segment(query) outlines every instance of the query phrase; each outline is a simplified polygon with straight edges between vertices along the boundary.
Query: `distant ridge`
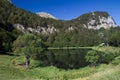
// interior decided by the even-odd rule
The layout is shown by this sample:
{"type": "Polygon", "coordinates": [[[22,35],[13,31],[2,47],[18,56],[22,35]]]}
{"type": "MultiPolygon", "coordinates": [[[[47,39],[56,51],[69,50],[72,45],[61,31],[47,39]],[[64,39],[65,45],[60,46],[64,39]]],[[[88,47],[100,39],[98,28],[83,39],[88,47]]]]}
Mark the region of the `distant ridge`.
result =
{"type": "Polygon", "coordinates": [[[46,12],[37,12],[39,13],[35,13],[42,17],[47,18],[51,18],[57,20],[59,20],[57,18],[50,14],[46,12]]]}
{"type": "Polygon", "coordinates": [[[71,21],[73,25],[77,25],[85,27],[89,29],[96,29],[105,28],[106,29],[112,27],[116,27],[117,26],[115,21],[114,21],[113,17],[108,14],[107,12],[99,11],[94,11],[96,12],[92,12],[83,14],[77,18],[70,21],[70,23],[71,21]]]}

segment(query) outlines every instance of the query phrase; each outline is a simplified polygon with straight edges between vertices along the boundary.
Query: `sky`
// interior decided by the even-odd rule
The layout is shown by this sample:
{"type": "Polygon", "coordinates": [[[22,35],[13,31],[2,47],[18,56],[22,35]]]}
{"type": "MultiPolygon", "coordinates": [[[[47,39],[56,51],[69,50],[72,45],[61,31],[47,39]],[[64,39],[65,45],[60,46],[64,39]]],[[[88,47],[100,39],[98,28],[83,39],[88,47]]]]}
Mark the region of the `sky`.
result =
{"type": "Polygon", "coordinates": [[[105,11],[109,13],[114,19],[118,26],[119,24],[120,26],[120,0],[11,0],[13,4],[20,8],[24,9],[28,11],[30,11],[34,13],[41,12],[46,12],[51,14],[57,18],[63,20],[70,20],[76,18],[85,13],[87,13],[95,11],[105,11]]]}

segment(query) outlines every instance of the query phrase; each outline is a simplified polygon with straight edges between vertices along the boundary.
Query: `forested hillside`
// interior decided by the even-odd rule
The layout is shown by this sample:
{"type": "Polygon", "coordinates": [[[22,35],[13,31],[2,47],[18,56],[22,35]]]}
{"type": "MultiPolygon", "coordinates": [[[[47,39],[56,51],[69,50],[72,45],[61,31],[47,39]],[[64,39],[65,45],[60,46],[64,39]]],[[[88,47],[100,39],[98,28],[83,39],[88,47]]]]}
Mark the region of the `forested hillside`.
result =
{"type": "Polygon", "coordinates": [[[70,47],[70,46],[74,47],[85,46],[96,46],[102,43],[103,43],[106,45],[119,46],[119,42],[118,38],[119,34],[118,34],[120,29],[119,27],[115,27],[115,23],[114,21],[107,12],[92,12],[85,14],[84,14],[77,18],[72,20],[67,21],[61,20],[56,20],[49,18],[44,18],[37,15],[31,12],[27,11],[23,9],[18,8],[7,0],[0,0],[0,23],[0,31],[1,29],[0,35],[1,41],[0,45],[2,50],[12,51],[12,43],[19,35],[27,33],[31,33],[35,34],[40,37],[41,37],[45,44],[49,47],[70,47]],[[100,27],[103,26],[105,27],[100,27]],[[7,37],[7,42],[6,40],[7,37]],[[5,36],[6,34],[6,38],[5,36]]]}

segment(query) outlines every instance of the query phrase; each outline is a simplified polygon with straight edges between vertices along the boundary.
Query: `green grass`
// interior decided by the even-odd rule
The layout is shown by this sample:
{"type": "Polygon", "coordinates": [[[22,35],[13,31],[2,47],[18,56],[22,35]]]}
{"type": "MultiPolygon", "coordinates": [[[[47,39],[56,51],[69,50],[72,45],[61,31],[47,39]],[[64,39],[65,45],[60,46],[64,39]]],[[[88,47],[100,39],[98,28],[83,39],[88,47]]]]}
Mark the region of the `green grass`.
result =
{"type": "Polygon", "coordinates": [[[21,78],[21,80],[23,76],[24,78],[24,76],[20,70],[16,68],[13,67],[15,66],[13,66],[11,61],[14,57],[13,56],[1,55],[0,56],[0,80],[11,80],[15,78],[21,78]]]}
{"type": "MultiPolygon", "coordinates": [[[[0,55],[0,80],[94,80],[92,79],[97,80],[119,80],[120,76],[120,66],[106,65],[104,64],[97,67],[87,67],[79,69],[67,70],[59,69],[55,67],[51,66],[45,67],[33,67],[29,70],[25,68],[25,66],[12,65],[12,62],[15,58],[19,63],[20,61],[19,59],[25,58],[23,57],[17,57],[5,55],[0,55]]],[[[32,61],[33,64],[36,61],[32,61]]],[[[22,63],[22,60],[21,61],[22,63]]]]}
{"type": "Polygon", "coordinates": [[[82,78],[74,79],[75,80],[120,80],[120,65],[116,66],[107,65],[107,68],[103,67],[100,66],[98,72],[97,72],[92,75],[82,78]]]}
{"type": "MultiPolygon", "coordinates": [[[[26,66],[13,65],[13,61],[16,60],[16,63],[19,64],[20,62],[23,63],[24,58],[23,56],[19,57],[10,56],[6,55],[0,55],[0,80],[17,80],[15,79],[21,80],[25,79],[26,80],[36,80],[34,79],[38,80],[36,79],[47,80],[58,80],[73,79],[81,77],[85,77],[91,75],[97,71],[97,70],[93,68],[87,67],[81,69],[67,70],[59,69],[55,67],[51,66],[45,67],[31,67],[31,69],[29,69],[29,70],[24,67],[26,66]]],[[[35,61],[33,59],[32,61],[32,65],[30,66],[34,66],[35,64],[34,65],[35,61]]]]}
{"type": "Polygon", "coordinates": [[[109,46],[107,47],[92,47],[92,49],[105,52],[118,53],[120,53],[120,48],[116,47],[113,47],[109,46]]]}
{"type": "MultiPolygon", "coordinates": [[[[24,67],[26,66],[19,66],[18,64],[24,63],[25,61],[25,60],[24,56],[14,56],[4,55],[0,55],[0,80],[120,80],[120,65],[115,66],[111,64],[105,65],[107,64],[102,64],[96,67],[85,67],[80,69],[76,69],[70,70],[59,69],[55,67],[51,66],[41,67],[43,66],[36,67],[36,66],[38,62],[39,61],[31,60],[31,68],[29,70],[24,67]]],[[[116,53],[117,51],[119,54],[120,49],[118,48],[110,47],[106,47],[96,48],[94,47],[95,50],[104,51],[112,51],[116,53]]]]}
{"type": "Polygon", "coordinates": [[[92,49],[94,47],[50,47],[47,49],[52,50],[53,50],[56,49],[54,50],[59,49],[92,49]]]}

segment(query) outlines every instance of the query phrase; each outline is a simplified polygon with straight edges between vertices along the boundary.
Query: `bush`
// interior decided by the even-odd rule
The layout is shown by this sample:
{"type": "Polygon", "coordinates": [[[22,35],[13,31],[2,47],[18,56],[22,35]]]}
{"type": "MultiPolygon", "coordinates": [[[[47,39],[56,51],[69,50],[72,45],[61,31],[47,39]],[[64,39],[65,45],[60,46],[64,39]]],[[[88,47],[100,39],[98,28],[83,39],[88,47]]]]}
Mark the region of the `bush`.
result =
{"type": "Polygon", "coordinates": [[[112,63],[118,64],[119,60],[120,57],[119,56],[118,58],[119,54],[110,52],[104,52],[92,50],[90,51],[88,51],[87,55],[85,57],[86,61],[88,62],[93,66],[97,65],[98,64],[104,63],[108,64],[112,62],[112,61],[114,62],[112,63]],[[115,61],[113,61],[114,60],[115,58],[115,61]]]}
{"type": "Polygon", "coordinates": [[[87,55],[85,57],[87,62],[88,62],[93,66],[95,66],[97,63],[99,59],[99,55],[98,55],[97,51],[93,50],[89,51],[88,51],[87,55]]]}
{"type": "Polygon", "coordinates": [[[114,65],[116,65],[120,64],[120,56],[116,57],[111,63],[114,65]]]}
{"type": "Polygon", "coordinates": [[[115,54],[113,53],[108,52],[104,53],[103,59],[103,63],[109,63],[115,58],[115,54]]]}

